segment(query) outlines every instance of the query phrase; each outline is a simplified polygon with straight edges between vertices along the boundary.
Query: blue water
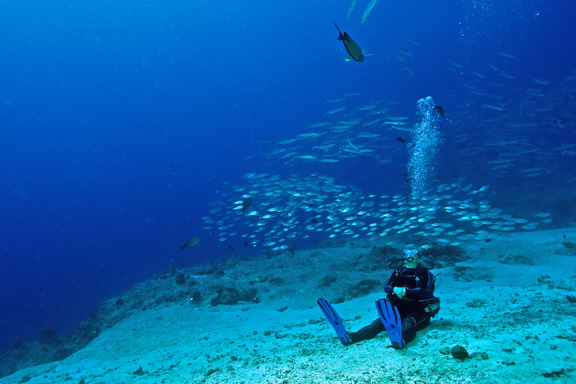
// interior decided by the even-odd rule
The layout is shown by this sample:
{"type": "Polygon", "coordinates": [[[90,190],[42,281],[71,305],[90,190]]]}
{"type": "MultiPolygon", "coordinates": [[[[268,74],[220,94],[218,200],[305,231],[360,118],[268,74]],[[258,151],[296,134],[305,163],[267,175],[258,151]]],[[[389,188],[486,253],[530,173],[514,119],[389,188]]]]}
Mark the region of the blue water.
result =
{"type": "MultiPolygon", "coordinates": [[[[274,147],[274,142],[312,131],[307,125],[326,120],[327,100],[358,92],[342,104],[352,109],[382,98],[394,102],[394,114],[415,117],[417,99],[429,96],[444,107],[452,124],[444,125],[445,142],[436,172],[441,183],[463,176],[480,185],[490,183],[504,205],[513,202],[506,189],[538,195],[551,188],[566,198],[576,183],[558,182],[574,176],[574,155],[550,157],[544,167],[554,172],[518,181],[494,177],[485,165],[492,159],[486,152],[461,167],[456,159],[471,148],[450,139],[471,126],[458,124],[459,111],[476,109],[478,122],[498,117],[469,91],[493,93],[491,65],[514,75],[514,79],[498,77],[499,95],[520,100],[521,91],[535,86],[533,78],[546,80],[562,107],[536,120],[550,125],[553,118],[563,118],[568,126],[575,113],[569,85],[562,82],[576,66],[576,27],[573,22],[576,6],[569,0],[554,1],[380,1],[362,26],[359,19],[367,1],[360,0],[350,21],[345,20],[351,1],[337,0],[248,1],[68,0],[1,0],[0,5],[0,193],[0,350],[9,349],[14,339],[34,340],[43,327],[55,326],[65,335],[101,303],[182,259],[188,266],[243,253],[240,249],[232,253],[205,230],[201,217],[209,212],[218,192],[240,182],[243,174],[254,172],[325,174],[370,192],[408,193],[404,176],[408,154],[404,150],[388,167],[360,160],[330,168],[311,163],[290,168],[260,155],[274,147]],[[358,42],[367,55],[364,63],[349,62],[332,20],[358,42]],[[200,244],[185,253],[178,247],[194,234],[202,238],[200,244]],[[401,50],[412,53],[405,62],[398,59],[401,50]],[[498,52],[513,54],[513,59],[498,52]]],[[[540,132],[528,137],[543,148],[574,142],[573,125],[572,131],[540,132]]],[[[487,127],[479,123],[472,147],[496,139],[487,127]]],[[[519,131],[515,128],[508,137],[513,142],[519,131]]]]}

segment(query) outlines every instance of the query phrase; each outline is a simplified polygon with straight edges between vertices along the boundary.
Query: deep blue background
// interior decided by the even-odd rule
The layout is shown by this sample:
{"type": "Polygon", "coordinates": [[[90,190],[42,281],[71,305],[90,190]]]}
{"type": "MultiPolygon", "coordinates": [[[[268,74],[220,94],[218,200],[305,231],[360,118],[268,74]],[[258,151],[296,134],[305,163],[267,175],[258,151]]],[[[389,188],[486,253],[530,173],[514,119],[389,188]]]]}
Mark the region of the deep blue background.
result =
{"type": "MultiPolygon", "coordinates": [[[[33,339],[44,326],[56,326],[63,332],[71,329],[104,299],[110,298],[182,258],[189,265],[223,257],[214,239],[202,236],[201,244],[183,255],[178,248],[188,237],[201,233],[202,221],[217,190],[238,182],[245,172],[260,172],[264,166],[257,154],[270,149],[272,141],[311,131],[306,125],[324,120],[328,100],[350,92],[362,93],[355,102],[385,99],[401,102],[394,112],[413,117],[417,99],[431,95],[448,110],[462,103],[463,84],[479,80],[468,73],[472,67],[484,72],[488,64],[509,68],[519,79],[542,78],[557,83],[576,66],[574,8],[569,0],[547,3],[543,1],[380,1],[362,26],[359,17],[368,1],[359,0],[351,21],[345,21],[350,1],[218,1],[0,0],[0,328],[0,351],[10,346],[13,338],[33,339]],[[364,63],[348,62],[332,20],[357,40],[368,55],[364,63]],[[394,57],[402,50],[415,52],[407,65],[394,57]],[[465,66],[460,75],[446,70],[451,60],[465,66]],[[498,52],[513,52],[517,59],[510,61],[498,52]],[[409,64],[414,76],[402,69],[409,64]]],[[[382,179],[354,179],[345,168],[331,174],[342,181],[376,186],[387,177],[402,190],[405,158],[383,171],[382,179]]]]}

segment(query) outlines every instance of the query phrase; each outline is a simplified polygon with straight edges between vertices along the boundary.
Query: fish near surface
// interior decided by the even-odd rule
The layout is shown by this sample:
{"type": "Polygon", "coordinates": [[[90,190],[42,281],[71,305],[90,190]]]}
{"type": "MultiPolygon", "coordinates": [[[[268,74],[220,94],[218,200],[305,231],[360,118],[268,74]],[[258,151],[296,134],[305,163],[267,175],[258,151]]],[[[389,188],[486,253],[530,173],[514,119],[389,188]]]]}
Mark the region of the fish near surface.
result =
{"type": "Polygon", "coordinates": [[[440,106],[440,105],[436,105],[435,104],[434,109],[438,114],[441,118],[443,118],[445,117],[445,113],[443,107],[440,106]]]}
{"type": "Polygon", "coordinates": [[[195,236],[188,239],[188,240],[184,245],[180,246],[180,249],[183,250],[186,248],[189,248],[194,246],[198,244],[200,240],[200,238],[195,236]]]}
{"type": "Polygon", "coordinates": [[[335,22],[333,22],[339,32],[339,36],[338,39],[342,41],[348,54],[356,61],[361,62],[365,59],[362,51],[358,44],[347,34],[347,32],[342,33],[339,28],[335,22]]]}

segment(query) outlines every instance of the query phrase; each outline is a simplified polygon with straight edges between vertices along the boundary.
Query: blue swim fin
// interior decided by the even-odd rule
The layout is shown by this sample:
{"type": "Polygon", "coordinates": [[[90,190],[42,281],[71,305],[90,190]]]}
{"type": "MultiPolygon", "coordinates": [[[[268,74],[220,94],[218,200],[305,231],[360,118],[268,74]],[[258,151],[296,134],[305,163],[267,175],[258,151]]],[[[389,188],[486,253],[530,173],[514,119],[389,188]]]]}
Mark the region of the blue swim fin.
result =
{"type": "Polygon", "coordinates": [[[400,349],[404,348],[404,342],[402,334],[402,321],[398,309],[389,301],[385,299],[379,299],[376,303],[378,313],[383,324],[386,329],[393,348],[400,349]]]}
{"type": "Polygon", "coordinates": [[[348,335],[342,320],[330,303],[320,297],[317,302],[320,308],[324,314],[326,318],[332,326],[336,332],[337,336],[343,345],[348,345],[352,343],[348,335]]]}

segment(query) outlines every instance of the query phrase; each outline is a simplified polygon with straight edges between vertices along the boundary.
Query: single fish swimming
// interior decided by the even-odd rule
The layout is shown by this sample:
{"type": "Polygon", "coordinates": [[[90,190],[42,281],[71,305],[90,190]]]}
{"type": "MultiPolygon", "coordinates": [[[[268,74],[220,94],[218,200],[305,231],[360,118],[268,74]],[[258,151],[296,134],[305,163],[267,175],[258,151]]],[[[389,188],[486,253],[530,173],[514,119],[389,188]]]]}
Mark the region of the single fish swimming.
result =
{"type": "Polygon", "coordinates": [[[242,204],[241,212],[244,213],[250,206],[252,201],[252,197],[247,197],[243,199],[242,204]]]}
{"type": "Polygon", "coordinates": [[[435,105],[434,108],[434,110],[438,113],[441,118],[443,118],[445,117],[445,113],[443,108],[439,105],[435,105]]]}
{"type": "Polygon", "coordinates": [[[195,236],[187,240],[187,241],[184,245],[180,246],[180,249],[183,250],[186,248],[189,248],[194,246],[198,244],[200,240],[200,238],[195,236]]]}
{"type": "Polygon", "coordinates": [[[361,49],[357,43],[347,34],[347,32],[342,33],[336,23],[333,21],[334,24],[339,31],[339,35],[338,40],[342,40],[348,54],[356,61],[361,62],[365,59],[361,49]]]}

